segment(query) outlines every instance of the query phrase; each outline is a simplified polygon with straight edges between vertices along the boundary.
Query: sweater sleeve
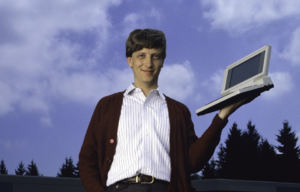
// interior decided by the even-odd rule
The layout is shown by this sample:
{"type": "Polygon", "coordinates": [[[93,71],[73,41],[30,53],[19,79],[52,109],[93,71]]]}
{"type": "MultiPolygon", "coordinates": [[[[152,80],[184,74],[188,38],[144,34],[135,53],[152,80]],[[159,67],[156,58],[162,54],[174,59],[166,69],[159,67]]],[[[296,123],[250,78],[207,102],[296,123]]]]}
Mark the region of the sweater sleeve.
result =
{"type": "Polygon", "coordinates": [[[100,119],[100,106],[99,102],[93,114],[89,125],[79,154],[79,171],[81,180],[83,185],[87,192],[105,192],[105,189],[102,183],[98,162],[98,152],[97,148],[98,144],[96,136],[97,136],[97,125],[99,125],[100,119]]]}
{"type": "Polygon", "coordinates": [[[222,120],[217,114],[214,118],[211,124],[201,137],[197,139],[197,137],[195,134],[194,127],[190,117],[187,118],[189,119],[187,127],[188,129],[189,144],[190,142],[189,151],[189,159],[190,169],[191,173],[199,172],[209,160],[212,156],[216,148],[220,141],[221,132],[228,122],[228,120],[222,120]]]}

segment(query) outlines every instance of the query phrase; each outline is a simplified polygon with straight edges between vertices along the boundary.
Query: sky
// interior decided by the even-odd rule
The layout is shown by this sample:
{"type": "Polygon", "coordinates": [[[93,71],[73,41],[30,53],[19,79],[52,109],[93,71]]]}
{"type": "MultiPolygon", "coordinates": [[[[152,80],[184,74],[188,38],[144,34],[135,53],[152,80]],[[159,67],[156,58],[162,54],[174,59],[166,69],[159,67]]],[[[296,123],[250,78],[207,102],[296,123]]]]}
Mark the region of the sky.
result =
{"type": "MultiPolygon", "coordinates": [[[[123,91],[134,81],[132,71],[127,63],[125,55],[125,42],[131,30],[149,28],[163,30],[167,39],[167,55],[159,79],[159,88],[164,94],[185,104],[191,112],[196,134],[200,137],[209,125],[217,112],[201,116],[196,116],[196,110],[220,96],[225,67],[268,44],[272,46],[269,73],[275,87],[250,103],[242,107],[229,117],[229,122],[222,132],[220,144],[224,142],[234,121],[244,131],[249,120],[255,125],[259,133],[273,145],[279,145],[276,138],[284,120],[288,120],[294,132],[300,137],[299,99],[300,95],[299,83],[300,61],[300,1],[296,0],[253,0],[249,1],[231,0],[196,0],[190,1],[172,0],[104,0],[74,1],[62,0],[43,1],[37,0],[0,0],[0,159],[4,160],[9,174],[14,174],[21,160],[27,168],[33,158],[41,175],[55,177],[66,158],[72,157],[75,165],[91,117],[97,102],[104,96],[123,91]]],[[[219,148],[214,153],[215,159],[219,148]]]]}

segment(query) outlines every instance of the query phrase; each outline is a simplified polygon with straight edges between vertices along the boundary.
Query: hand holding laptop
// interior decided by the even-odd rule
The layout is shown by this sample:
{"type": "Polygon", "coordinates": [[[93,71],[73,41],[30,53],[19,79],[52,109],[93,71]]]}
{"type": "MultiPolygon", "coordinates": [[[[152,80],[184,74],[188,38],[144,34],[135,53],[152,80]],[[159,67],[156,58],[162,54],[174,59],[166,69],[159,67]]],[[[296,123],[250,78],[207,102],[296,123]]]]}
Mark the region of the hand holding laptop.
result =
{"type": "Polygon", "coordinates": [[[241,100],[237,101],[237,102],[225,107],[224,108],[220,110],[219,114],[218,114],[220,118],[224,120],[225,119],[226,119],[241,106],[251,102],[252,101],[259,96],[260,96],[260,93],[256,94],[254,94],[241,100]]]}

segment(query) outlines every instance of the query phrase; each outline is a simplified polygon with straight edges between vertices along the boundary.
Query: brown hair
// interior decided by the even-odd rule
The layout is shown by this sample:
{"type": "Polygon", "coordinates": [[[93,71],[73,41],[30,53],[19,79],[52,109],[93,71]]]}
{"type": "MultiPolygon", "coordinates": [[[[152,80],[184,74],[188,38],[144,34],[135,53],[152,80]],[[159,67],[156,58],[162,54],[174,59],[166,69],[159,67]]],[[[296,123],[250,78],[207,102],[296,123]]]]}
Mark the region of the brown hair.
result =
{"type": "Polygon", "coordinates": [[[165,35],[162,31],[153,29],[137,29],[133,31],[132,31],[126,41],[126,57],[132,57],[133,53],[140,50],[144,48],[150,48],[148,49],[155,48],[161,48],[162,52],[162,56],[163,60],[165,59],[166,55],[166,40],[165,35]]]}

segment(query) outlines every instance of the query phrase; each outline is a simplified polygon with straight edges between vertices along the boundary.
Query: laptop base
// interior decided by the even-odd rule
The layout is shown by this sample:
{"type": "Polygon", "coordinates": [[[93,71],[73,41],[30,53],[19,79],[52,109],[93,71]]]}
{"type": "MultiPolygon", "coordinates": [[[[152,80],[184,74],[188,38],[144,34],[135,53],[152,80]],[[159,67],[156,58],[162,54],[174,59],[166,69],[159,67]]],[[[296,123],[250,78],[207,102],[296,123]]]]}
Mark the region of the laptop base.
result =
{"type": "Polygon", "coordinates": [[[271,80],[270,77],[266,77],[268,78],[264,78],[264,79],[266,83],[245,88],[235,92],[231,93],[212,102],[197,110],[196,112],[198,116],[207,114],[208,113],[209,113],[220,110],[225,107],[234,103],[238,102],[238,101],[250,96],[253,95],[259,94],[265,91],[267,91],[274,87],[274,85],[271,80]]]}

